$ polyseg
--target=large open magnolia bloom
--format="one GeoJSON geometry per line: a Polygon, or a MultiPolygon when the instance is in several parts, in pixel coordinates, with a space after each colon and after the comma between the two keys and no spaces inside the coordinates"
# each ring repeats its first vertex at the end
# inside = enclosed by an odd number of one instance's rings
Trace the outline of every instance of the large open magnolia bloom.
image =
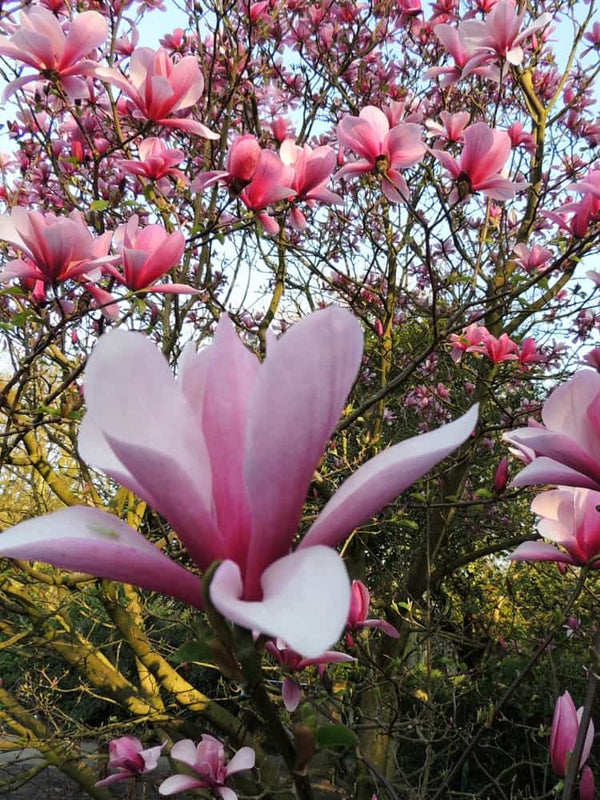
{"type": "Polygon", "coordinates": [[[381,176],[383,193],[390,202],[395,203],[406,201],[409,196],[408,184],[400,171],[408,168],[421,161],[427,149],[421,139],[421,128],[418,124],[401,122],[391,128],[388,119],[383,111],[373,106],[365,106],[356,117],[349,115],[344,116],[337,127],[337,136],[340,144],[363,158],[343,166],[336,174],[337,179],[347,176],[354,176],[372,172],[381,176]]]}
{"type": "Polygon", "coordinates": [[[590,370],[582,370],[570,380],[555,389],[545,403],[542,412],[543,425],[535,424],[506,433],[504,438],[518,449],[528,464],[513,480],[513,486],[523,486],[541,484],[556,484],[600,490],[600,373],[590,370]]]}
{"type": "Polygon", "coordinates": [[[31,279],[44,283],[54,283],[77,278],[99,266],[110,264],[116,258],[108,256],[112,235],[110,231],[96,238],[92,236],[82,216],[78,211],[74,211],[67,217],[57,217],[50,212],[28,211],[21,207],[14,207],[10,215],[0,216],[0,241],[5,241],[21,253],[22,257],[9,261],[0,272],[0,283],[16,278],[31,279]]]}
{"type": "Polygon", "coordinates": [[[69,26],[66,36],[58,19],[49,9],[36,5],[20,13],[19,25],[8,41],[0,40],[0,54],[14,59],[34,68],[37,72],[19,78],[9,83],[4,92],[4,100],[28,83],[45,78],[58,78],[65,92],[72,98],[85,96],[85,83],[80,76],[90,74],[97,64],[84,58],[91,50],[104,43],[108,36],[108,27],[105,19],[96,11],[87,11],[76,16],[69,26]]]}
{"type": "MultiPolygon", "coordinates": [[[[177,381],[157,346],[141,334],[115,330],[100,338],[89,360],[85,376],[86,414],[78,440],[81,457],[138,495],[167,519],[201,572],[220,559],[209,592],[213,605],[227,618],[244,627],[280,638],[305,658],[319,656],[338,639],[347,622],[351,588],[343,561],[332,548],[466,440],[478,419],[476,406],[455,422],[387,449],[359,468],[334,494],[295,551],[290,552],[301,518],[306,493],[356,377],[362,358],[361,324],[347,311],[333,306],[304,318],[271,344],[263,364],[240,341],[229,318],[220,320],[212,345],[196,353],[192,345],[184,352],[177,381]]],[[[169,594],[201,608],[200,577],[166,557],[145,538],[113,515],[80,505],[24,522],[0,535],[0,554],[15,558],[37,560],[169,594]]]]}
{"type": "Polygon", "coordinates": [[[167,51],[162,48],[156,51],[149,48],[143,47],[135,50],[130,60],[130,80],[126,79],[119,71],[113,68],[97,67],[94,73],[97,77],[114,85],[124,93],[132,102],[137,114],[163,126],[179,130],[183,130],[208,139],[218,139],[219,135],[211,131],[203,124],[193,119],[176,117],[172,115],[196,105],[204,89],[204,80],[195,56],[186,56],[176,63],[172,61],[167,51]]]}
{"type": "Polygon", "coordinates": [[[445,151],[437,149],[430,150],[455,180],[457,185],[455,192],[456,197],[451,196],[451,201],[462,200],[478,191],[493,199],[502,201],[510,199],[528,184],[512,181],[505,177],[502,172],[510,156],[512,147],[510,137],[506,132],[493,129],[482,121],[469,126],[464,131],[464,147],[458,160],[445,151]]]}
{"type": "MultiPolygon", "coordinates": [[[[562,549],[548,543],[536,541],[523,543],[508,557],[513,561],[551,561],[579,566],[583,566],[596,556],[600,556],[600,492],[584,489],[562,487],[539,495],[532,501],[531,510],[541,518],[537,526],[540,534],[562,549]]],[[[594,568],[600,568],[600,559],[593,564],[594,568]]]]}

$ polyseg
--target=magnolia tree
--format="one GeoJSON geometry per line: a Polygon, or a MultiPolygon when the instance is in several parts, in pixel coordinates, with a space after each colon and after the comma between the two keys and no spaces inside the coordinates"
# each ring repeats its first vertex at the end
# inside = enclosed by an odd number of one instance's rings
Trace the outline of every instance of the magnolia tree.
{"type": "Polygon", "coordinates": [[[205,2],[174,4],[48,0],[7,8],[0,24],[6,124],[1,168],[2,463],[6,504],[0,537],[3,677],[0,712],[16,749],[31,743],[92,797],[109,798],[114,784],[128,783],[129,796],[263,796],[395,798],[594,796],[593,708],[598,652],[594,571],[600,551],[600,366],[597,253],[600,241],[600,121],[593,116],[595,79],[600,69],[600,26],[592,3],[441,0],[424,8],[418,0],[205,2]],[[74,744],[85,734],[108,744],[108,761],[83,762],[74,744]],[[97,700],[101,710],[76,713],[71,696],[97,700]],[[33,666],[25,678],[10,665],[26,656],[33,666]],[[143,42],[151,26],[161,34],[156,49],[143,42]]]}

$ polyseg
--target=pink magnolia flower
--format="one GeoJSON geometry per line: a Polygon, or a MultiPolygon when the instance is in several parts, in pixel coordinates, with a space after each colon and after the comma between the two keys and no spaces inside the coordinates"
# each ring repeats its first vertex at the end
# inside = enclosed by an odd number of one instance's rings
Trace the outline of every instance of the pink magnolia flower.
{"type": "Polygon", "coordinates": [[[468,38],[463,27],[464,23],[458,27],[447,23],[440,23],[434,27],[434,33],[448,53],[452,56],[455,65],[451,67],[438,67],[430,68],[426,73],[425,77],[432,78],[440,78],[440,86],[448,86],[471,74],[475,74],[494,79],[498,74],[498,69],[491,62],[492,58],[489,52],[480,48],[468,38]]]}
{"type": "Polygon", "coordinates": [[[117,281],[132,291],[149,290],[162,293],[193,293],[197,290],[183,284],[155,284],[154,282],[176,266],[181,259],[185,248],[185,237],[179,230],[169,234],[161,225],[153,224],[140,229],[137,215],[133,215],[126,224],[118,227],[114,236],[115,243],[119,251],[123,270],[123,275],[113,266],[104,267],[117,281]]]}
{"type": "Polygon", "coordinates": [[[187,178],[181,170],[175,168],[185,157],[182,151],[168,147],[158,138],[153,137],[142,140],[138,148],[139,160],[120,160],[117,165],[123,170],[131,174],[141,176],[153,181],[161,181],[169,176],[173,177],[187,184],[187,178]]]}
{"type": "Polygon", "coordinates": [[[535,244],[528,248],[525,244],[517,244],[514,249],[515,262],[521,266],[525,271],[529,273],[533,271],[542,271],[546,269],[549,260],[553,257],[553,253],[548,249],[535,244]]]}
{"type": "Polygon", "coordinates": [[[487,14],[484,21],[472,20],[461,23],[461,29],[465,37],[473,43],[475,47],[486,49],[494,53],[497,57],[514,65],[518,65],[522,63],[524,56],[523,49],[519,44],[540,30],[552,21],[552,15],[547,12],[538,17],[533,23],[522,31],[520,30],[526,11],[517,12],[514,4],[509,0],[498,0],[491,11],[487,14]]]}
{"type": "Polygon", "coordinates": [[[474,345],[467,348],[467,352],[476,352],[486,356],[494,363],[500,363],[519,359],[518,350],[518,345],[510,339],[506,333],[502,334],[498,338],[488,333],[483,342],[479,345],[474,345]]]}
{"type": "MultiPolygon", "coordinates": [[[[262,364],[241,344],[228,317],[221,318],[212,345],[196,354],[191,346],[185,351],[176,382],[161,352],[143,335],[116,329],[101,337],[88,362],[85,377],[86,414],[79,437],[80,456],[138,495],[167,519],[182,541],[198,570],[204,572],[215,560],[222,560],[211,581],[210,598],[222,615],[243,627],[281,638],[304,657],[319,657],[340,635],[346,623],[350,601],[350,587],[345,566],[333,547],[467,439],[477,420],[477,406],[451,424],[391,447],[361,466],[334,494],[295,550],[291,553],[308,488],[362,361],[362,332],[359,322],[347,311],[333,306],[302,319],[271,344],[262,364]]],[[[166,557],[139,533],[111,514],[80,505],[25,522],[1,534],[0,553],[8,557],[39,560],[169,594],[195,606],[202,607],[200,577],[166,557]]]]}
{"type": "Polygon", "coordinates": [[[159,795],[166,796],[198,788],[209,788],[225,800],[237,800],[237,794],[224,784],[231,775],[253,768],[255,763],[255,751],[249,747],[242,747],[226,765],[224,745],[219,740],[205,733],[197,746],[191,739],[178,741],[171,749],[171,757],[189,767],[196,775],[174,775],[163,781],[159,787],[159,795]]]}
{"type": "MultiPolygon", "coordinates": [[[[542,518],[537,526],[540,534],[561,547],[561,550],[550,544],[537,541],[523,543],[508,557],[512,560],[523,561],[546,561],[583,566],[596,556],[600,556],[600,512],[596,509],[600,502],[600,492],[584,489],[562,487],[558,489],[545,492],[535,498],[531,506],[532,511],[542,518]]],[[[600,561],[596,561],[593,568],[600,568],[600,561]]]]}
{"type": "MultiPolygon", "coordinates": [[[[574,703],[568,691],[556,700],[552,726],[550,745],[550,755],[552,768],[556,775],[564,778],[567,774],[570,758],[574,749],[583,713],[583,706],[576,711],[574,703]]],[[[579,793],[580,800],[593,800],[595,795],[594,777],[590,767],[584,766],[580,780],[579,793]]],[[[579,766],[581,768],[588,759],[594,738],[594,722],[590,720],[584,743],[579,766]]]]}
{"type": "Polygon", "coordinates": [[[245,134],[234,139],[227,153],[226,170],[212,171],[204,173],[194,180],[191,187],[192,191],[201,191],[219,182],[225,183],[229,188],[230,193],[236,197],[252,181],[258,166],[262,149],[256,137],[251,134],[245,134]]]}
{"type": "MultiPolygon", "coordinates": [[[[265,648],[275,659],[285,672],[294,673],[302,670],[309,666],[322,666],[334,663],[354,662],[356,659],[346,654],[335,651],[327,651],[314,658],[304,658],[280,640],[266,642],[265,648]]],[[[302,689],[298,682],[287,674],[282,681],[282,698],[286,709],[290,712],[295,711],[299,704],[302,696],[302,689]]]]}
{"type": "Polygon", "coordinates": [[[195,56],[186,56],[174,64],[166,50],[162,49],[156,50],[144,47],[135,50],[130,61],[130,81],[117,70],[112,68],[96,67],[94,74],[99,78],[113,84],[125,94],[132,102],[140,116],[163,126],[186,131],[210,139],[219,139],[218,135],[196,120],[171,116],[178,112],[196,105],[204,89],[204,80],[195,56]]]}
{"type": "Polygon", "coordinates": [[[518,359],[520,364],[524,367],[528,365],[538,363],[543,359],[543,355],[538,351],[536,341],[531,337],[527,337],[522,341],[520,349],[518,351],[518,359]]]}
{"type": "MultiPolygon", "coordinates": [[[[370,594],[365,584],[359,580],[353,580],[351,588],[351,599],[349,612],[346,626],[348,631],[356,631],[365,627],[376,628],[382,631],[392,638],[398,638],[399,634],[396,628],[384,619],[368,619],[368,615],[370,606],[370,594]]],[[[354,640],[350,633],[346,633],[346,642],[350,647],[354,645],[354,640]]]]}
{"type": "Polygon", "coordinates": [[[509,461],[507,457],[503,457],[499,462],[495,472],[493,483],[494,492],[497,494],[502,494],[505,490],[508,482],[509,470],[509,461]]]}
{"type": "Polygon", "coordinates": [[[158,760],[165,744],[144,750],[142,742],[136,737],[124,736],[113,740],[109,744],[109,755],[108,768],[118,770],[115,774],[111,775],[95,784],[97,786],[104,786],[116,782],[138,777],[155,769],[158,764],[158,760]]]}
{"type": "Polygon", "coordinates": [[[585,237],[590,227],[600,220],[600,169],[593,169],[582,181],[572,184],[568,188],[580,192],[583,196],[579,201],[566,204],[554,212],[545,212],[545,216],[552,220],[574,236],[581,238],[585,237]]]}
{"type": "Polygon", "coordinates": [[[464,131],[468,125],[470,120],[470,115],[467,111],[453,114],[445,111],[440,111],[440,116],[442,123],[441,125],[433,121],[427,121],[426,126],[431,133],[441,137],[447,141],[452,142],[464,142],[464,131]]]}
{"type": "Polygon", "coordinates": [[[455,363],[459,363],[462,357],[465,352],[471,352],[474,347],[482,346],[490,336],[489,332],[485,326],[481,326],[476,323],[471,323],[469,326],[465,327],[460,335],[456,334],[451,334],[449,338],[450,344],[452,345],[451,356],[455,363]]]}
{"type": "Polygon", "coordinates": [[[556,388],[545,402],[542,412],[543,425],[535,424],[512,431],[503,437],[518,449],[529,463],[513,480],[513,485],[556,484],[600,490],[600,373],[590,370],[582,370],[570,380],[556,388]]]}
{"type": "Polygon", "coordinates": [[[295,204],[299,201],[304,201],[312,206],[317,201],[330,204],[342,203],[342,197],[326,188],[336,164],[337,156],[333,149],[327,146],[321,146],[314,149],[306,144],[302,147],[297,146],[292,139],[286,139],[280,147],[280,157],[283,163],[293,168],[293,177],[291,185],[295,193],[291,214],[292,225],[298,230],[304,230],[307,225],[305,217],[295,204]]]}
{"type": "Polygon", "coordinates": [[[94,239],[80,214],[74,211],[67,217],[57,217],[49,212],[28,211],[20,207],[13,207],[10,216],[0,216],[0,241],[5,241],[21,252],[22,257],[9,261],[0,274],[0,283],[14,278],[38,280],[45,284],[61,282],[73,278],[78,279],[85,273],[97,266],[113,262],[114,258],[107,256],[112,236],[110,232],[94,239]]]}
{"type": "Polygon", "coordinates": [[[435,149],[431,151],[440,161],[456,182],[456,200],[463,200],[475,192],[479,192],[495,200],[508,200],[527,185],[523,182],[515,182],[508,179],[501,174],[511,153],[511,141],[507,133],[490,128],[486,123],[481,122],[472,125],[465,129],[464,134],[465,143],[459,161],[445,151],[435,149]]]}
{"type": "Polygon", "coordinates": [[[367,106],[361,110],[358,117],[346,115],[337,126],[337,136],[340,144],[358,154],[362,159],[344,166],[336,174],[336,178],[372,173],[382,176],[382,191],[389,201],[395,203],[406,201],[409,196],[408,186],[400,171],[420,162],[427,149],[422,141],[420,126],[414,123],[399,123],[390,129],[389,122],[385,113],[374,106],[367,106]]]}
{"type": "Polygon", "coordinates": [[[267,206],[276,202],[294,197],[296,193],[291,187],[293,180],[293,169],[283,163],[277,154],[267,150],[261,150],[257,165],[252,179],[240,193],[240,198],[247,208],[253,211],[267,232],[272,235],[276,235],[279,231],[279,226],[275,219],[263,211],[267,206]]]}
{"type": "Polygon", "coordinates": [[[66,36],[57,17],[49,10],[41,6],[33,6],[27,11],[22,11],[19,16],[19,25],[8,41],[0,41],[0,54],[14,59],[34,68],[36,72],[31,75],[23,76],[9,83],[4,92],[4,100],[28,83],[42,79],[58,79],[67,94],[72,98],[86,96],[85,82],[78,76],[91,74],[97,63],[83,59],[90,51],[105,42],[108,36],[108,27],[104,18],[98,12],[88,11],[77,15],[69,27],[66,36]]]}
{"type": "Polygon", "coordinates": [[[519,122],[515,122],[508,128],[507,132],[510,138],[513,149],[514,147],[523,146],[526,150],[532,154],[536,152],[537,146],[533,135],[523,130],[523,123],[519,122]]]}

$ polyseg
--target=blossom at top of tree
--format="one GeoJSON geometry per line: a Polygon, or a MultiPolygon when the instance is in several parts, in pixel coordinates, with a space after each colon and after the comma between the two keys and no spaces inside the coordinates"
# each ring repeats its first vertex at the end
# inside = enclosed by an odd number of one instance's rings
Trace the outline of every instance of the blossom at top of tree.
{"type": "Polygon", "coordinates": [[[395,203],[406,201],[409,196],[409,190],[405,179],[400,172],[421,161],[427,149],[421,138],[421,127],[415,123],[399,123],[391,128],[386,113],[373,106],[367,106],[360,111],[358,117],[347,115],[337,125],[337,137],[340,144],[363,158],[359,160],[345,165],[336,173],[336,178],[372,173],[381,176],[383,192],[389,201],[395,203]]]}
{"type": "Polygon", "coordinates": [[[135,114],[163,126],[185,131],[210,139],[218,139],[219,135],[211,131],[203,124],[197,121],[172,115],[196,105],[204,89],[204,80],[195,56],[187,56],[174,63],[165,49],[154,50],[145,46],[134,50],[129,66],[130,80],[114,68],[96,67],[94,74],[99,78],[116,86],[133,104],[135,114]]]}
{"type": "Polygon", "coordinates": [[[214,737],[204,733],[198,745],[189,739],[179,741],[172,748],[170,754],[171,758],[185,764],[195,775],[173,775],[159,785],[159,795],[167,796],[199,788],[210,788],[224,800],[237,800],[237,794],[225,785],[228,778],[239,772],[252,769],[255,763],[255,751],[249,747],[242,747],[227,764],[226,762],[224,744],[214,737]]]}
{"type": "Polygon", "coordinates": [[[56,16],[48,9],[38,5],[20,12],[19,25],[8,40],[0,40],[0,54],[21,62],[35,69],[35,74],[20,77],[9,83],[4,92],[4,101],[16,91],[32,81],[57,79],[69,97],[74,98],[86,96],[85,82],[79,76],[90,74],[97,65],[94,61],[84,59],[90,51],[104,43],[108,36],[108,28],[105,18],[95,11],[87,11],[77,15],[69,25],[66,34],[56,16]]]}
{"type": "Polygon", "coordinates": [[[165,744],[146,749],[137,737],[129,736],[124,736],[113,740],[109,744],[109,755],[108,768],[117,770],[117,772],[97,782],[95,786],[105,786],[117,782],[136,778],[155,769],[158,764],[158,760],[165,744]]]}
{"type": "Polygon", "coordinates": [[[456,184],[453,194],[455,200],[464,200],[474,193],[479,192],[495,200],[507,200],[526,187],[527,183],[511,181],[502,174],[511,153],[511,142],[507,132],[494,129],[482,122],[467,127],[464,132],[464,147],[458,160],[445,151],[436,149],[431,151],[455,180],[456,184]]]}
{"type": "Polygon", "coordinates": [[[114,262],[114,257],[108,256],[112,235],[110,231],[94,239],[80,212],[74,211],[67,217],[58,217],[50,212],[28,211],[21,207],[14,207],[9,215],[0,217],[0,241],[5,241],[21,252],[22,257],[9,261],[0,274],[0,282],[18,278],[30,278],[46,283],[55,283],[77,278],[96,267],[114,262]]]}
{"type": "Polygon", "coordinates": [[[443,22],[434,27],[434,33],[440,42],[453,59],[454,65],[450,67],[433,67],[426,72],[425,77],[430,78],[439,78],[440,86],[449,86],[470,75],[474,74],[493,79],[498,79],[498,68],[492,63],[492,56],[489,51],[481,49],[477,44],[467,37],[462,25],[458,26],[443,22]]]}
{"type": "MultiPolygon", "coordinates": [[[[333,495],[294,552],[290,553],[314,470],[333,431],[362,360],[362,332],[359,322],[347,311],[333,306],[302,319],[271,344],[263,364],[242,345],[229,318],[221,318],[212,345],[196,353],[191,345],[184,353],[176,382],[161,352],[144,335],[117,330],[102,336],[88,362],[85,377],[86,414],[79,437],[80,457],[134,492],[165,517],[181,539],[198,570],[204,572],[214,561],[222,561],[210,581],[210,600],[222,615],[245,628],[281,638],[303,657],[317,657],[337,640],[346,624],[351,592],[345,566],[333,547],[465,441],[477,423],[477,406],[453,423],[390,447],[361,466],[333,495]]],[[[178,565],[120,519],[98,509],[76,506],[25,522],[1,534],[0,553],[13,558],[34,559],[163,592],[201,608],[201,583],[197,574],[178,565]]]]}
{"type": "Polygon", "coordinates": [[[518,12],[512,0],[498,0],[490,12],[486,15],[484,20],[467,20],[461,24],[461,30],[465,38],[470,41],[476,48],[490,51],[498,58],[513,65],[521,65],[524,55],[521,43],[535,34],[552,21],[552,16],[549,12],[545,12],[526,28],[521,31],[522,22],[526,13],[525,9],[518,12]]]}
{"type": "MultiPolygon", "coordinates": [[[[551,541],[555,545],[538,541],[522,543],[509,557],[513,561],[546,561],[583,566],[596,556],[600,557],[600,513],[598,509],[600,502],[600,492],[580,488],[562,487],[539,494],[532,502],[531,511],[541,518],[537,525],[538,531],[542,537],[551,541]]],[[[593,564],[594,568],[600,568],[600,559],[593,564]]]]}

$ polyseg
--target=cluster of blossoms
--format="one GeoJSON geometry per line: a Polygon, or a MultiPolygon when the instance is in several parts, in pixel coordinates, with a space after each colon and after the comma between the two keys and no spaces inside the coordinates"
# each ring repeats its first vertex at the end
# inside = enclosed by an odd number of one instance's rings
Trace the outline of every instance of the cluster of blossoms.
{"type": "Polygon", "coordinates": [[[538,363],[543,359],[537,348],[535,340],[530,337],[525,338],[520,345],[510,339],[506,333],[498,337],[492,335],[485,326],[472,323],[464,329],[460,335],[451,334],[450,338],[452,359],[458,364],[465,353],[476,353],[484,356],[494,363],[499,363],[509,361],[516,361],[523,367],[538,363]]]}
{"type": "MultiPolygon", "coordinates": [[[[223,742],[205,733],[197,745],[191,740],[182,740],[173,745],[170,752],[171,758],[184,764],[193,774],[185,774],[174,775],[164,780],[159,787],[159,795],[168,796],[198,788],[209,788],[224,800],[237,800],[237,795],[226,783],[229,777],[237,773],[252,769],[255,763],[255,751],[249,747],[242,747],[227,764],[223,742]]],[[[108,768],[118,771],[96,783],[96,786],[104,786],[121,781],[138,778],[156,769],[160,755],[165,745],[144,749],[142,742],[137,737],[123,736],[110,742],[108,768]]]]}

